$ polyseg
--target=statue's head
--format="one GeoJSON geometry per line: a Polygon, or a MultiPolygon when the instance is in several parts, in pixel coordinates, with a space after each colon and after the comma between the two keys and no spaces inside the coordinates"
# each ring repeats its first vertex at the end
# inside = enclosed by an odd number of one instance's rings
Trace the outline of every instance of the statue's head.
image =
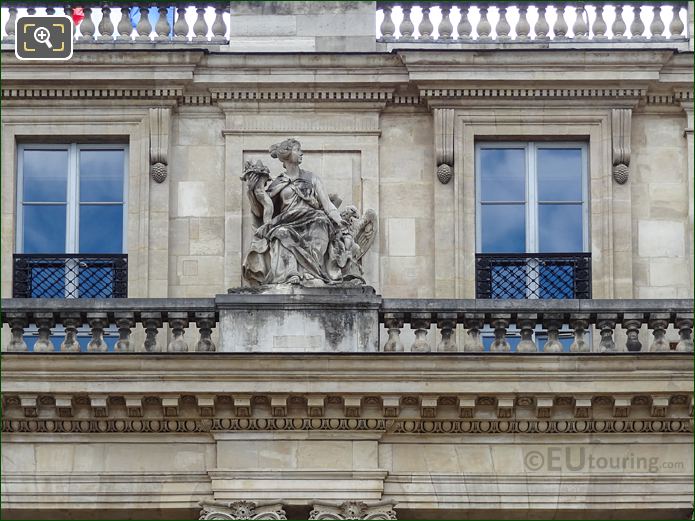
{"type": "Polygon", "coordinates": [[[288,164],[300,164],[302,161],[303,153],[301,149],[301,145],[299,141],[293,138],[289,138],[279,143],[272,145],[269,150],[271,157],[279,159],[284,165],[288,164]]]}

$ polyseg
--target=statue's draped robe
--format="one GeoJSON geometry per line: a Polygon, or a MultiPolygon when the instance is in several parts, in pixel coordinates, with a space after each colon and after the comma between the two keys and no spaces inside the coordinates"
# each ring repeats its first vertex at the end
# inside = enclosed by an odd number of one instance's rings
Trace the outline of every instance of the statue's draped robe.
{"type": "Polygon", "coordinates": [[[327,283],[341,281],[341,271],[328,262],[327,248],[335,231],[334,224],[329,218],[320,201],[326,199],[320,180],[309,172],[301,171],[300,176],[294,180],[282,173],[267,187],[267,192],[273,201],[275,209],[273,218],[262,239],[255,236],[243,266],[243,275],[247,280],[261,284],[275,284],[289,282],[292,278],[303,280],[317,280],[327,283]]]}

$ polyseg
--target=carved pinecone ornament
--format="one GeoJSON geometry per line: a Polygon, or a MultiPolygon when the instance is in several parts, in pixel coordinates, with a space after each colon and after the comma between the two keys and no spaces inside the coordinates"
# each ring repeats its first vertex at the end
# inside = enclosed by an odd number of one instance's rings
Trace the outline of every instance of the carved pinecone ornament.
{"type": "Polygon", "coordinates": [[[167,165],[161,162],[157,162],[153,164],[152,163],[150,172],[153,180],[158,183],[162,183],[166,179],[167,175],[167,165]]]}
{"type": "Polygon", "coordinates": [[[437,172],[437,176],[439,180],[442,184],[446,184],[453,178],[453,173],[451,167],[447,164],[443,164],[438,167],[437,172]]]}
{"type": "Polygon", "coordinates": [[[616,182],[621,185],[625,183],[628,179],[629,173],[629,169],[627,165],[620,163],[620,164],[613,166],[613,177],[616,182]]]}

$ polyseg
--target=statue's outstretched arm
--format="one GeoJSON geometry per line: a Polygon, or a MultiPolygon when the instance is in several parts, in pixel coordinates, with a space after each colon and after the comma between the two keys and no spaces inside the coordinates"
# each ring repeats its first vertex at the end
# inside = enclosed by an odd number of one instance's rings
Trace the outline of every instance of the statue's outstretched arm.
{"type": "Polygon", "coordinates": [[[332,221],[339,225],[343,225],[344,223],[339,211],[330,199],[328,194],[321,183],[320,179],[315,178],[315,186],[317,199],[326,213],[332,221]]]}

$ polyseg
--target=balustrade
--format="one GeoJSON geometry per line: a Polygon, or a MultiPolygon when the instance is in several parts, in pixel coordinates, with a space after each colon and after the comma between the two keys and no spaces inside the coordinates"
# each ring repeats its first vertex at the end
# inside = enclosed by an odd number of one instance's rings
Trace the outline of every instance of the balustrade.
{"type": "MultiPolygon", "coordinates": [[[[380,351],[421,353],[440,352],[545,353],[693,352],[693,300],[517,300],[381,299],[377,313],[383,329],[379,343],[380,351]],[[457,342],[457,330],[464,337],[457,342]]],[[[9,326],[10,333],[2,349],[7,352],[144,352],[211,352],[218,351],[211,334],[219,325],[220,310],[216,299],[175,299],[3,299],[2,321],[9,326]],[[170,331],[168,339],[162,332],[167,324],[170,331]]],[[[256,327],[273,327],[260,322],[256,327]]],[[[254,304],[244,304],[252,310],[254,304]]]]}
{"type": "Polygon", "coordinates": [[[684,300],[460,300],[416,300],[384,299],[380,311],[381,322],[388,331],[388,336],[382,348],[384,352],[405,351],[403,340],[407,325],[413,332],[415,340],[410,348],[410,352],[430,352],[436,344],[438,351],[449,351],[507,353],[511,352],[526,353],[570,353],[663,352],[668,351],[693,352],[692,332],[693,324],[692,301],[684,300]],[[464,339],[458,344],[454,338],[457,325],[466,330],[464,339]],[[596,335],[595,349],[584,335],[593,329],[596,335]],[[434,336],[433,323],[438,327],[441,338],[439,344],[434,336]],[[649,331],[650,342],[640,342],[640,333],[644,339],[645,328],[649,331]],[[666,340],[668,329],[672,343],[666,340]],[[618,329],[622,340],[618,342],[618,329]]]}
{"type": "MultiPolygon", "coordinates": [[[[215,44],[226,44],[229,40],[229,2],[217,2],[201,4],[156,5],[152,4],[135,4],[127,6],[114,6],[111,2],[82,2],[84,18],[76,29],[75,39],[77,44],[100,43],[150,43],[192,42],[215,44]],[[131,17],[134,8],[139,8],[136,24],[131,17]],[[170,22],[168,16],[173,9],[175,21],[170,22]]],[[[18,16],[43,15],[40,10],[28,3],[16,2],[7,7],[8,16],[2,39],[2,43],[13,43],[15,36],[15,23],[18,16]]],[[[45,8],[46,14],[66,15],[71,16],[74,8],[65,4],[45,8]]]]}
{"type": "Polygon", "coordinates": [[[30,350],[27,340],[36,337],[33,346],[33,352],[77,352],[84,351],[97,353],[113,351],[117,353],[136,352],[156,353],[160,352],[217,351],[211,333],[219,320],[212,299],[12,299],[3,301],[2,321],[10,326],[11,336],[3,351],[10,352],[25,352],[30,350]],[[167,344],[159,335],[167,323],[172,332],[171,341],[167,344]],[[198,337],[192,339],[185,334],[192,324],[196,326],[198,337]],[[79,341],[80,337],[87,346],[81,347],[79,341]],[[111,349],[107,338],[113,339],[111,349]],[[139,335],[133,334],[136,329],[140,331],[139,335]]]}
{"type": "Polygon", "coordinates": [[[560,42],[564,41],[591,42],[603,42],[607,41],[643,43],[651,41],[686,40],[689,36],[684,33],[688,2],[614,4],[610,3],[542,2],[537,3],[477,2],[377,2],[377,8],[383,16],[377,37],[383,42],[431,41],[448,43],[455,42],[560,42]],[[662,18],[662,11],[672,12],[667,35],[665,35],[666,25],[662,18]],[[438,30],[433,34],[435,24],[438,30]]]}

